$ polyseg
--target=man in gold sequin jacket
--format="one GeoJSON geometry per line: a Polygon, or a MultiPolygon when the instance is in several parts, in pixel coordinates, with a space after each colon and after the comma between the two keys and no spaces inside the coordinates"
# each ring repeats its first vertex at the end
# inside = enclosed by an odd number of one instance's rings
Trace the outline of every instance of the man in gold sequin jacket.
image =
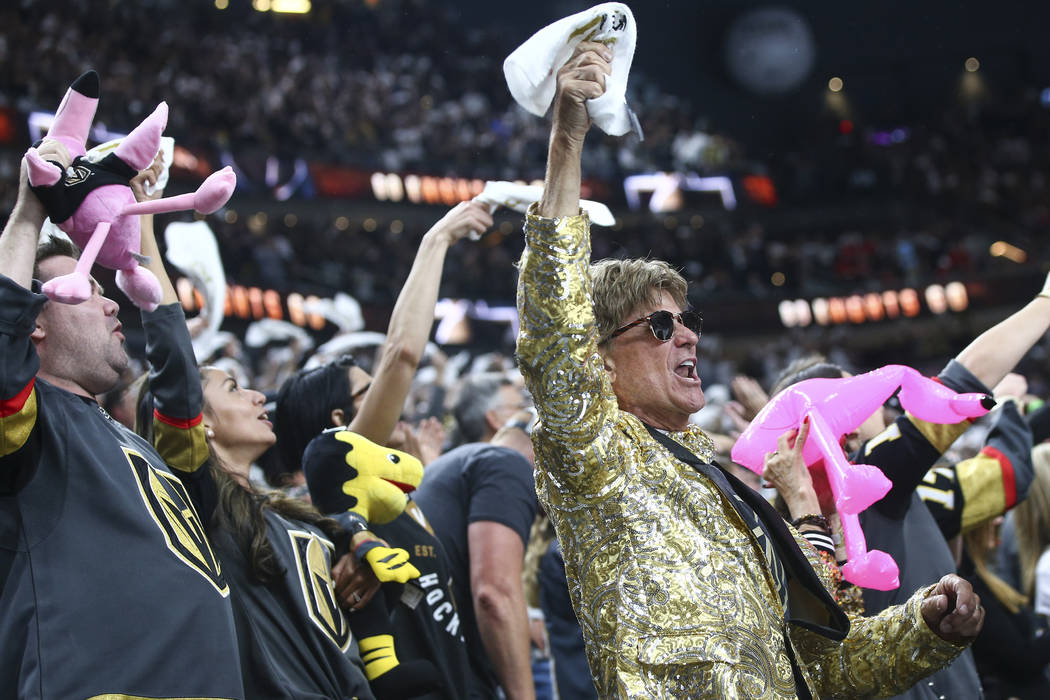
{"type": "Polygon", "coordinates": [[[711,464],[711,441],[687,417],[704,405],[703,392],[696,372],[697,318],[683,313],[686,282],[666,264],[654,261],[607,261],[590,266],[589,220],[579,214],[580,152],[589,124],[584,101],[602,95],[612,53],[600,44],[583,43],[559,72],[545,193],[527,216],[518,294],[521,327],[517,353],[543,424],[534,431],[539,496],[556,527],[565,558],[570,593],[583,630],[591,669],[600,697],[748,698],[873,697],[896,694],[953,659],[978,633],[984,612],[966,581],[951,575],[873,618],[847,619],[828,595],[828,578],[814,551],[752,491],[711,464]]]}

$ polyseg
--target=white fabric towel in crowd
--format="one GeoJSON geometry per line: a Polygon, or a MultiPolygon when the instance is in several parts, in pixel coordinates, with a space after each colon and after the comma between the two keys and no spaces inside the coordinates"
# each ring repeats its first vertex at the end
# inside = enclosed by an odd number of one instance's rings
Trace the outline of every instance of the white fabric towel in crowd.
{"type": "Polygon", "coordinates": [[[611,75],[606,77],[606,91],[601,97],[587,101],[588,113],[596,125],[610,135],[619,136],[633,130],[642,138],[641,128],[636,117],[627,104],[625,94],[636,43],[636,23],[630,8],[621,3],[610,2],[602,4],[555,22],[540,30],[507,57],[504,63],[504,72],[510,92],[519,105],[534,115],[543,116],[550,106],[556,92],[556,74],[581,41],[596,41],[606,44],[612,51],[611,75]]]}
{"type": "Polygon", "coordinates": [[[217,334],[224,319],[227,285],[223,264],[214,234],[204,221],[189,222],[172,222],[165,228],[164,235],[167,249],[166,257],[169,262],[178,268],[192,280],[195,287],[204,297],[204,311],[209,325],[193,342],[195,355],[198,361],[206,359],[213,348],[209,338],[217,334]]]}
{"type": "MultiPolygon", "coordinates": [[[[530,205],[542,197],[543,188],[539,186],[518,184],[504,181],[487,181],[481,193],[474,197],[474,200],[487,205],[492,210],[497,206],[502,206],[521,213],[525,213],[530,205]]],[[[596,225],[610,227],[615,224],[615,218],[607,206],[601,203],[588,200],[580,200],[580,206],[588,215],[592,223],[596,225]]]]}

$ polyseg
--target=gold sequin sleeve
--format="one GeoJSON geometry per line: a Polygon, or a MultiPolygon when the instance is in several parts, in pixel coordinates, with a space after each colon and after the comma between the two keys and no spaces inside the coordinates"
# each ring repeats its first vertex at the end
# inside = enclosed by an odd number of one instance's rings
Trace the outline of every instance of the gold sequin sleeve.
{"type": "Polygon", "coordinates": [[[945,666],[966,648],[941,639],[928,627],[921,615],[921,603],[933,586],[917,592],[903,605],[889,607],[873,617],[852,617],[849,635],[839,645],[802,628],[794,628],[791,635],[795,646],[821,696],[851,698],[886,697],[900,694],[924,677],[945,666]]]}
{"type": "Polygon", "coordinates": [[[573,492],[598,494],[617,481],[616,465],[624,463],[614,457],[619,448],[615,426],[616,400],[597,348],[597,333],[591,294],[589,220],[585,214],[557,219],[540,218],[530,211],[526,218],[525,232],[526,246],[520,264],[517,299],[520,321],[517,355],[527,385],[534,398],[547,448],[562,452],[542,462],[545,475],[573,492]]]}

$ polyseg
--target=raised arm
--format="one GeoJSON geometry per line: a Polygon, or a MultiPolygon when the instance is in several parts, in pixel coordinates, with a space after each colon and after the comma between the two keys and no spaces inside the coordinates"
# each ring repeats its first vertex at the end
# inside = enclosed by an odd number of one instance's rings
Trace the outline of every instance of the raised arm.
{"type": "MultiPolygon", "coordinates": [[[[143,311],[141,315],[147,342],[146,351],[150,367],[149,386],[154,402],[152,435],[155,449],[171,468],[183,473],[195,473],[207,460],[210,455],[201,416],[203,399],[201,383],[184,314],[162,260],[155,235],[152,214],[140,217],[140,249],[142,254],[149,257],[147,268],[156,276],[161,288],[160,306],[152,312],[143,311]]],[[[152,165],[139,173],[130,184],[138,202],[161,197],[162,191],[146,194],[145,185],[155,183],[162,167],[159,153],[152,165]]]]}
{"type": "Polygon", "coordinates": [[[35,377],[41,365],[30,336],[35,327],[35,321],[44,304],[44,296],[30,294],[29,290],[40,228],[46,215],[40,202],[28,187],[26,167],[23,161],[16,204],[0,237],[0,494],[11,494],[21,488],[33,464],[33,447],[39,439],[35,377]]]}
{"type": "Polygon", "coordinates": [[[579,199],[582,176],[581,161],[584,140],[591,123],[585,104],[586,100],[601,97],[605,88],[605,76],[611,74],[612,51],[601,43],[582,42],[564,67],[559,69],[547,168],[543,194],[536,213],[545,218],[555,218],[578,215],[579,211],[579,199]]]}
{"type": "Polygon", "coordinates": [[[1007,402],[995,412],[992,426],[981,450],[976,456],[951,465],[932,468],[916,490],[933,515],[946,539],[965,532],[1011,509],[1026,497],[1034,477],[1034,469],[1031,458],[1032,433],[1013,402],[1007,402]]]}
{"type": "Polygon", "coordinates": [[[559,70],[544,192],[540,202],[530,210],[525,223],[525,250],[520,262],[517,300],[520,322],[517,353],[522,373],[533,396],[542,425],[534,434],[540,471],[564,468],[563,476],[569,476],[585,488],[601,487],[589,477],[596,466],[619,462],[608,451],[615,443],[614,426],[608,419],[618,408],[598,348],[590,274],[591,253],[588,220],[579,211],[582,145],[590,123],[584,101],[604,93],[604,78],[609,72],[609,51],[603,44],[581,43],[569,61],[559,70]]]}
{"type": "Polygon", "coordinates": [[[483,232],[492,226],[492,218],[485,206],[474,202],[463,202],[452,209],[424,235],[408,277],[399,295],[392,314],[385,342],[381,350],[373,380],[360,409],[351,422],[350,430],[380,444],[387,442],[402,412],[405,400],[430,335],[446,252],[451,245],[472,232],[483,232]]]}
{"type": "Polygon", "coordinates": [[[1035,298],[1015,313],[978,336],[956,357],[957,361],[968,369],[987,387],[994,387],[1005,377],[1050,328],[1050,275],[1043,288],[1035,298]]]}
{"type": "MultiPolygon", "coordinates": [[[[140,253],[150,259],[144,266],[154,274],[160,284],[162,294],[160,304],[165,305],[177,302],[178,297],[161,258],[154,228],[154,214],[140,215],[140,253]]],[[[137,175],[129,183],[137,201],[148,201],[160,198],[163,193],[163,189],[147,194],[147,186],[154,186],[163,168],[163,155],[158,153],[152,164],[137,175]]]]}
{"type": "MultiPolygon", "coordinates": [[[[26,163],[23,159],[20,171],[19,188],[14,208],[10,214],[0,239],[0,273],[26,289],[30,286],[40,229],[47,215],[42,204],[29,188],[26,163]]],[[[46,140],[37,150],[39,155],[46,160],[61,162],[67,165],[72,161],[69,154],[61,143],[53,140],[46,140]]]]}

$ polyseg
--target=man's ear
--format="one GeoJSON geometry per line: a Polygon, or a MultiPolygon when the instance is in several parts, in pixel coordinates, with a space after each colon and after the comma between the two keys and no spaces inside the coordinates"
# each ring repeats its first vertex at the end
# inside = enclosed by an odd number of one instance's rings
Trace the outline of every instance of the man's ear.
{"type": "Polygon", "coordinates": [[[599,353],[602,358],[604,368],[609,375],[610,381],[615,381],[616,376],[615,369],[615,363],[609,352],[605,349],[599,348],[599,353]]]}
{"type": "Polygon", "coordinates": [[[340,408],[335,408],[330,413],[330,421],[333,427],[344,427],[346,424],[344,411],[340,408]]]}
{"type": "Polygon", "coordinates": [[[484,416],[486,425],[491,433],[494,433],[504,426],[498,422],[496,410],[490,409],[485,412],[484,416]]]}

